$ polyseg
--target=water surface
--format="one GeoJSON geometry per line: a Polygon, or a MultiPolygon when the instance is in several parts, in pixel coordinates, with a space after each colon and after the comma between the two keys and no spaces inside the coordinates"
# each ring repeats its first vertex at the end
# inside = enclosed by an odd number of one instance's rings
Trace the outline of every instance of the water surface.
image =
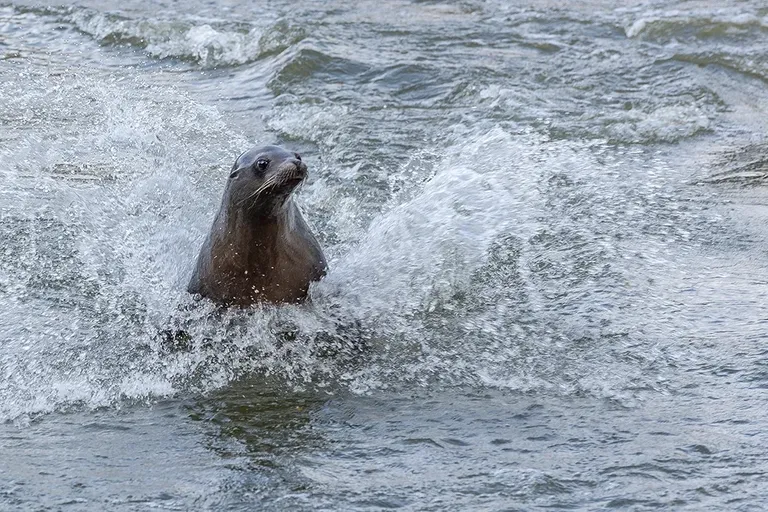
{"type": "Polygon", "coordinates": [[[697,510],[761,510],[768,499],[768,348],[768,145],[768,9],[760,1],[726,2],[526,2],[235,2],[86,2],[44,6],[20,1],[0,5],[0,412],[0,508],[47,510],[377,510],[686,509],[697,510]],[[216,210],[229,168],[240,151],[273,142],[301,152],[311,171],[298,201],[331,260],[328,277],[312,288],[310,305],[222,312],[184,292],[194,259],[216,210]],[[170,348],[162,332],[186,331],[188,346],[170,348]]]}

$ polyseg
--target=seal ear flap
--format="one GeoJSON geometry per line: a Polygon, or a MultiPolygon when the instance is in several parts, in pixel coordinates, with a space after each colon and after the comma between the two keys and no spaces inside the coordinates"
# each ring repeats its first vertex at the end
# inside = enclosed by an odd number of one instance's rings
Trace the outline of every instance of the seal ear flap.
{"type": "Polygon", "coordinates": [[[240,173],[241,168],[238,168],[238,161],[239,163],[241,157],[247,153],[247,151],[242,153],[236,158],[234,163],[231,169],[229,177],[230,179],[234,179],[238,177],[240,173]]]}

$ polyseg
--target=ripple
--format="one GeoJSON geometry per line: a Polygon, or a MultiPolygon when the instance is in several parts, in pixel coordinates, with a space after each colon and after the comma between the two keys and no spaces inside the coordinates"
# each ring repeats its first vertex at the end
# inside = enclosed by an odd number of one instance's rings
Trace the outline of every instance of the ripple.
{"type": "Polygon", "coordinates": [[[310,78],[324,80],[338,80],[342,77],[351,78],[360,75],[369,70],[368,65],[350,58],[337,57],[308,46],[302,46],[294,49],[289,59],[279,67],[268,84],[269,88],[277,95],[290,92],[295,84],[303,82],[310,78]]]}

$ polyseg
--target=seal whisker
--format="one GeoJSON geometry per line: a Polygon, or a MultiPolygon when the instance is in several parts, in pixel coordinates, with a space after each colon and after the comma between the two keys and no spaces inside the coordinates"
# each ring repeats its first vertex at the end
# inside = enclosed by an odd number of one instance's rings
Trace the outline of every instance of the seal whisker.
{"type": "Polygon", "coordinates": [[[261,193],[262,193],[268,189],[278,185],[274,176],[270,176],[258,189],[248,196],[241,201],[240,201],[239,205],[243,205],[246,202],[252,199],[257,200],[261,193]]]}

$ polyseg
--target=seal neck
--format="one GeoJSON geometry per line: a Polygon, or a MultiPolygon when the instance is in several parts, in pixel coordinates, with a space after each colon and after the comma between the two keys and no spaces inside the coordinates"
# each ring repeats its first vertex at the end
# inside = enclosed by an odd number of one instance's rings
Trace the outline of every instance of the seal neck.
{"type": "Polygon", "coordinates": [[[293,227],[295,221],[296,207],[291,196],[270,210],[256,210],[240,207],[228,205],[225,211],[221,212],[224,216],[224,222],[227,226],[227,230],[232,233],[243,231],[266,231],[283,232],[290,231],[293,227]]]}

